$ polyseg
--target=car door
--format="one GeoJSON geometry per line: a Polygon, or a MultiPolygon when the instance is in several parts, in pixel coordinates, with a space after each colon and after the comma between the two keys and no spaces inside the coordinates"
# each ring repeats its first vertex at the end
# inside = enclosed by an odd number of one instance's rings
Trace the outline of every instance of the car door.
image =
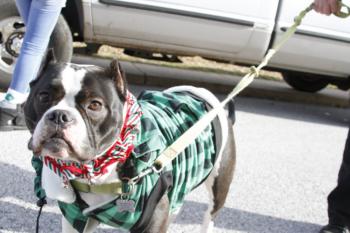
{"type": "Polygon", "coordinates": [[[91,7],[92,29],[94,40],[100,41],[124,47],[146,48],[155,51],[165,51],[180,54],[196,54],[205,56],[231,59],[246,56],[248,60],[253,56],[264,53],[268,44],[273,27],[278,0],[247,0],[243,1],[235,0],[138,0],[93,0],[91,7]]]}
{"type": "MultiPolygon", "coordinates": [[[[272,65],[286,69],[290,69],[312,73],[336,76],[349,76],[350,72],[350,34],[349,19],[342,19],[335,16],[325,16],[312,11],[304,19],[302,23],[298,28],[295,35],[292,36],[271,61],[272,65]]],[[[293,22],[294,17],[303,9],[313,2],[312,0],[303,0],[293,1],[283,0],[279,19],[276,28],[277,40],[282,34],[293,22]]],[[[342,2],[349,4],[348,0],[342,2]]]]}

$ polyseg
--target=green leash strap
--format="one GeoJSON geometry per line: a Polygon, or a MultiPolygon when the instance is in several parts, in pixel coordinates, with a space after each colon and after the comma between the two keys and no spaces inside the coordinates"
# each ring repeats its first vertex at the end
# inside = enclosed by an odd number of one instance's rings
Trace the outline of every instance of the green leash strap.
{"type": "Polygon", "coordinates": [[[256,67],[252,66],[250,72],[244,76],[241,80],[231,92],[220,104],[220,105],[214,108],[205,115],[199,120],[190,128],[177,139],[174,143],[164,150],[155,162],[154,166],[157,171],[161,171],[164,167],[171,163],[173,159],[187,147],[210,123],[213,120],[229,101],[237,95],[244,89],[258,76],[261,69],[267,65],[269,61],[274,55],[282,46],[295,32],[297,28],[301,23],[306,14],[313,9],[313,3],[305,9],[306,10],[301,11],[294,21],[294,24],[284,33],[282,37],[267,53],[260,64],[256,67]]]}
{"type": "Polygon", "coordinates": [[[103,184],[97,184],[99,185],[93,184],[89,184],[80,182],[75,180],[71,180],[70,182],[74,189],[80,192],[90,193],[101,194],[112,194],[119,195],[123,194],[123,182],[118,182],[103,184]]]}
{"type": "MultiPolygon", "coordinates": [[[[281,38],[267,53],[260,64],[256,67],[252,66],[250,72],[244,76],[241,80],[231,92],[220,104],[220,105],[210,111],[204,116],[195,124],[190,128],[182,135],[171,145],[166,149],[165,149],[155,162],[153,168],[159,172],[166,166],[171,163],[173,159],[187,147],[209,124],[213,120],[229,101],[237,95],[243,90],[258,76],[261,69],[267,65],[270,60],[274,55],[285,43],[295,32],[297,28],[301,23],[306,14],[313,10],[313,4],[310,4],[309,6],[299,13],[299,14],[294,20],[294,24],[283,34],[281,38]]],[[[342,8],[346,8],[348,12],[339,12],[338,17],[344,18],[350,16],[350,8],[342,3],[342,8]]]]}
{"type": "Polygon", "coordinates": [[[99,194],[112,194],[116,195],[127,196],[133,193],[135,188],[135,186],[134,186],[136,182],[123,181],[118,181],[110,183],[98,184],[91,184],[80,182],[75,180],[71,180],[70,182],[74,189],[80,192],[99,194]]]}
{"type": "MultiPolygon", "coordinates": [[[[252,66],[250,72],[244,76],[231,92],[220,104],[220,105],[214,108],[205,115],[183,134],[171,145],[165,149],[154,163],[153,167],[147,169],[136,177],[129,180],[126,184],[133,185],[141,178],[153,172],[157,172],[158,173],[162,171],[164,167],[171,163],[174,158],[185,149],[188,145],[192,143],[194,138],[197,138],[202,131],[203,131],[225,106],[230,100],[236,96],[243,90],[258,76],[261,69],[267,65],[270,60],[280,49],[295,32],[305,16],[313,9],[313,3],[299,13],[299,14],[294,20],[294,24],[284,33],[280,39],[267,53],[260,64],[256,67],[252,66]]],[[[97,193],[102,193],[125,194],[123,191],[122,182],[110,183],[112,184],[94,185],[86,184],[72,180],[73,187],[79,191],[97,193]]],[[[350,8],[339,0],[341,7],[339,13],[335,14],[337,17],[344,18],[348,17],[350,14],[350,8]],[[344,8],[348,11],[346,12],[340,11],[344,8]]]]}

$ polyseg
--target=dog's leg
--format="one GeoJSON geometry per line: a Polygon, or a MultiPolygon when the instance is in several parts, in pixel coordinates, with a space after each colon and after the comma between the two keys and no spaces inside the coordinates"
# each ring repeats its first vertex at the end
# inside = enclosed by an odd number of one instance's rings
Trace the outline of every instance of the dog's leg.
{"type": "MultiPolygon", "coordinates": [[[[91,218],[89,218],[84,230],[84,233],[93,233],[99,224],[100,223],[96,220],[91,218]]],[[[78,233],[64,217],[62,217],[62,232],[65,233],[78,233]]]]}
{"type": "Polygon", "coordinates": [[[165,194],[157,205],[153,215],[151,221],[149,228],[144,232],[146,233],[166,233],[168,228],[169,222],[169,201],[167,195],[165,194]]]}
{"type": "Polygon", "coordinates": [[[206,181],[205,180],[205,185],[207,189],[209,198],[209,201],[207,210],[204,216],[203,222],[201,228],[201,233],[209,233],[213,232],[214,224],[213,220],[211,216],[211,212],[214,206],[214,198],[212,186],[213,186],[215,177],[211,175],[210,175],[206,181]]]}
{"type": "Polygon", "coordinates": [[[71,225],[65,218],[65,217],[62,216],[62,233],[77,233],[79,232],[75,230],[71,225]]]}
{"type": "Polygon", "coordinates": [[[213,231],[214,225],[213,219],[217,216],[218,212],[223,206],[225,202],[230,186],[233,176],[236,159],[235,143],[234,138],[233,130],[231,121],[229,119],[228,135],[228,139],[223,152],[221,159],[217,161],[218,168],[215,168],[206,181],[205,184],[209,194],[210,201],[209,206],[205,215],[201,230],[202,233],[208,233],[213,231]]]}
{"type": "Polygon", "coordinates": [[[98,227],[99,223],[98,221],[92,218],[89,218],[84,230],[84,233],[91,233],[95,232],[96,228],[98,227]]]}

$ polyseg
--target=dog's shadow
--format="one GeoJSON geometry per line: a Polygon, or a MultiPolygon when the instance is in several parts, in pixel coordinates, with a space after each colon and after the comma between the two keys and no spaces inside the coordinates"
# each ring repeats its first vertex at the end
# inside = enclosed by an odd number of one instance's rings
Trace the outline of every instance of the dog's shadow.
{"type": "MultiPolygon", "coordinates": [[[[220,211],[219,214],[216,218],[214,224],[217,232],[228,230],[253,233],[292,233],[296,232],[303,233],[315,233],[320,230],[321,226],[316,224],[310,223],[279,218],[236,209],[223,207],[220,211]]],[[[203,220],[203,215],[207,207],[205,203],[190,201],[186,201],[183,208],[175,222],[177,224],[201,224],[203,220]],[[196,218],[193,217],[193,213],[196,213],[196,218]]]]}
{"type": "MultiPolygon", "coordinates": [[[[0,230],[11,232],[35,232],[35,224],[38,212],[38,209],[35,204],[37,200],[33,191],[33,183],[34,173],[9,164],[0,163],[0,183],[1,187],[0,194],[0,230]]],[[[320,226],[315,224],[290,220],[229,208],[223,208],[215,221],[216,232],[220,232],[226,230],[255,233],[270,232],[268,233],[316,232],[320,229],[320,226]]],[[[199,226],[203,219],[203,215],[207,207],[205,203],[190,201],[186,201],[184,207],[173,224],[180,225],[195,224],[199,226]]],[[[50,201],[43,211],[40,221],[40,232],[49,232],[53,233],[61,231],[61,220],[59,212],[54,202],[50,201]]],[[[99,228],[98,232],[110,233],[115,232],[125,232],[123,231],[102,227],[104,228],[99,228]]]]}

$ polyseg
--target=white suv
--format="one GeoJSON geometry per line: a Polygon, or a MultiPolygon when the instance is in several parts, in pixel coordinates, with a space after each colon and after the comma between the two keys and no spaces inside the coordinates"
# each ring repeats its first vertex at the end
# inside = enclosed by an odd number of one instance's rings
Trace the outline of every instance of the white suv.
{"type": "MultiPolygon", "coordinates": [[[[67,6],[62,12],[65,19],[61,19],[56,31],[53,36],[53,45],[63,61],[70,58],[71,48],[71,40],[89,42],[96,44],[107,44],[126,48],[139,49],[170,54],[183,55],[197,55],[245,64],[255,64],[259,62],[267,51],[293,21],[294,16],[311,3],[311,0],[288,1],[284,0],[185,0],[67,0],[67,6]]],[[[269,68],[283,71],[284,79],[294,88],[305,91],[317,91],[323,88],[329,83],[333,83],[343,89],[348,89],[350,85],[349,77],[350,69],[350,32],[349,21],[332,16],[326,17],[312,12],[307,16],[297,32],[271,61],[269,68]]],[[[20,32],[24,30],[14,9],[14,0],[1,0],[0,5],[0,31],[2,35],[0,55],[0,77],[5,83],[10,81],[5,74],[9,74],[14,63],[6,63],[3,58],[15,61],[14,56],[18,49],[13,39],[18,39],[20,32]]]]}

